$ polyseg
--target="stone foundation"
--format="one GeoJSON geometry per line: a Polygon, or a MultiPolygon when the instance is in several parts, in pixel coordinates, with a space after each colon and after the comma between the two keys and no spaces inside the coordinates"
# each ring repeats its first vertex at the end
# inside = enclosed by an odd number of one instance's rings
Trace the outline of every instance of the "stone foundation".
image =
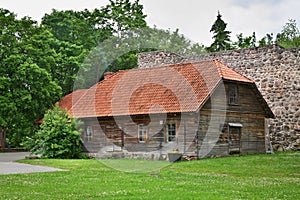
{"type": "Polygon", "coordinates": [[[119,159],[123,158],[128,159],[135,159],[154,160],[167,160],[167,158],[168,158],[166,153],[152,152],[132,152],[124,151],[120,151],[118,152],[110,152],[102,153],[104,152],[98,153],[88,153],[88,157],[92,158],[103,159],[119,159]]]}

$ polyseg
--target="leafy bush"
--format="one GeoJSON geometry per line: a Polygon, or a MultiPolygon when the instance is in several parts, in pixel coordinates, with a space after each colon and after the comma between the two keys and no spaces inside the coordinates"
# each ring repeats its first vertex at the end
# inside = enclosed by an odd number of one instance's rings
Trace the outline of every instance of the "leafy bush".
{"type": "Polygon", "coordinates": [[[77,126],[80,125],[74,118],[71,117],[57,106],[52,109],[53,110],[48,110],[44,117],[43,122],[40,127],[40,128],[33,138],[28,138],[27,144],[30,148],[30,151],[35,154],[41,154],[42,157],[47,158],[77,158],[81,157],[82,147],[82,142],[79,131],[77,130],[77,126]]]}

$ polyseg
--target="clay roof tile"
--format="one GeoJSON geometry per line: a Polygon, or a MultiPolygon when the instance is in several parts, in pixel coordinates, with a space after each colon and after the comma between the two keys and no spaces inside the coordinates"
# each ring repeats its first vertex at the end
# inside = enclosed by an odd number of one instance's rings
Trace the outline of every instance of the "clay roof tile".
{"type": "Polygon", "coordinates": [[[191,112],[195,111],[202,105],[222,79],[250,83],[254,82],[217,60],[212,60],[193,63],[187,63],[168,65],[167,66],[119,71],[108,78],[98,83],[89,89],[76,91],[69,95],[65,96],[59,105],[69,110],[69,113],[78,118],[128,115],[147,114],[165,112],[169,113],[186,112],[191,112]],[[69,100],[75,97],[75,100],[69,100]]]}

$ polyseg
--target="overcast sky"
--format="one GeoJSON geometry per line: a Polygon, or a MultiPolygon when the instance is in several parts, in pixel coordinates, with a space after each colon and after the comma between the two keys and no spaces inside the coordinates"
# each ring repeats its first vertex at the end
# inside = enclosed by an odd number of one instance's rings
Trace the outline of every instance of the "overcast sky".
{"type": "MultiPolygon", "coordinates": [[[[290,19],[295,19],[299,28],[300,20],[300,0],[139,0],[144,7],[144,12],[147,16],[146,21],[151,27],[155,24],[158,28],[175,30],[177,27],[180,32],[193,41],[208,45],[212,43],[212,35],[209,31],[216,18],[218,10],[222,13],[222,18],[228,25],[227,30],[232,31],[231,36],[231,40],[236,40],[236,34],[241,33],[245,35],[252,35],[252,32],[256,32],[257,39],[259,39],[267,33],[277,33],[281,31],[283,25],[290,19]]],[[[29,16],[38,21],[42,18],[45,13],[50,13],[53,8],[60,10],[83,10],[85,7],[91,10],[108,4],[109,0],[18,0],[0,0],[0,7],[8,9],[18,15],[18,17],[29,16]]]]}

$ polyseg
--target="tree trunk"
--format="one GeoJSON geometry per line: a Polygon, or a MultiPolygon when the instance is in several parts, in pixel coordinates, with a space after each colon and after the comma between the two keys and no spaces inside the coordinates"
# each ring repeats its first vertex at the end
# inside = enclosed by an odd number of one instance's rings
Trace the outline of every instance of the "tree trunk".
{"type": "Polygon", "coordinates": [[[6,144],[6,127],[1,127],[0,130],[0,149],[4,149],[6,144]]]}

